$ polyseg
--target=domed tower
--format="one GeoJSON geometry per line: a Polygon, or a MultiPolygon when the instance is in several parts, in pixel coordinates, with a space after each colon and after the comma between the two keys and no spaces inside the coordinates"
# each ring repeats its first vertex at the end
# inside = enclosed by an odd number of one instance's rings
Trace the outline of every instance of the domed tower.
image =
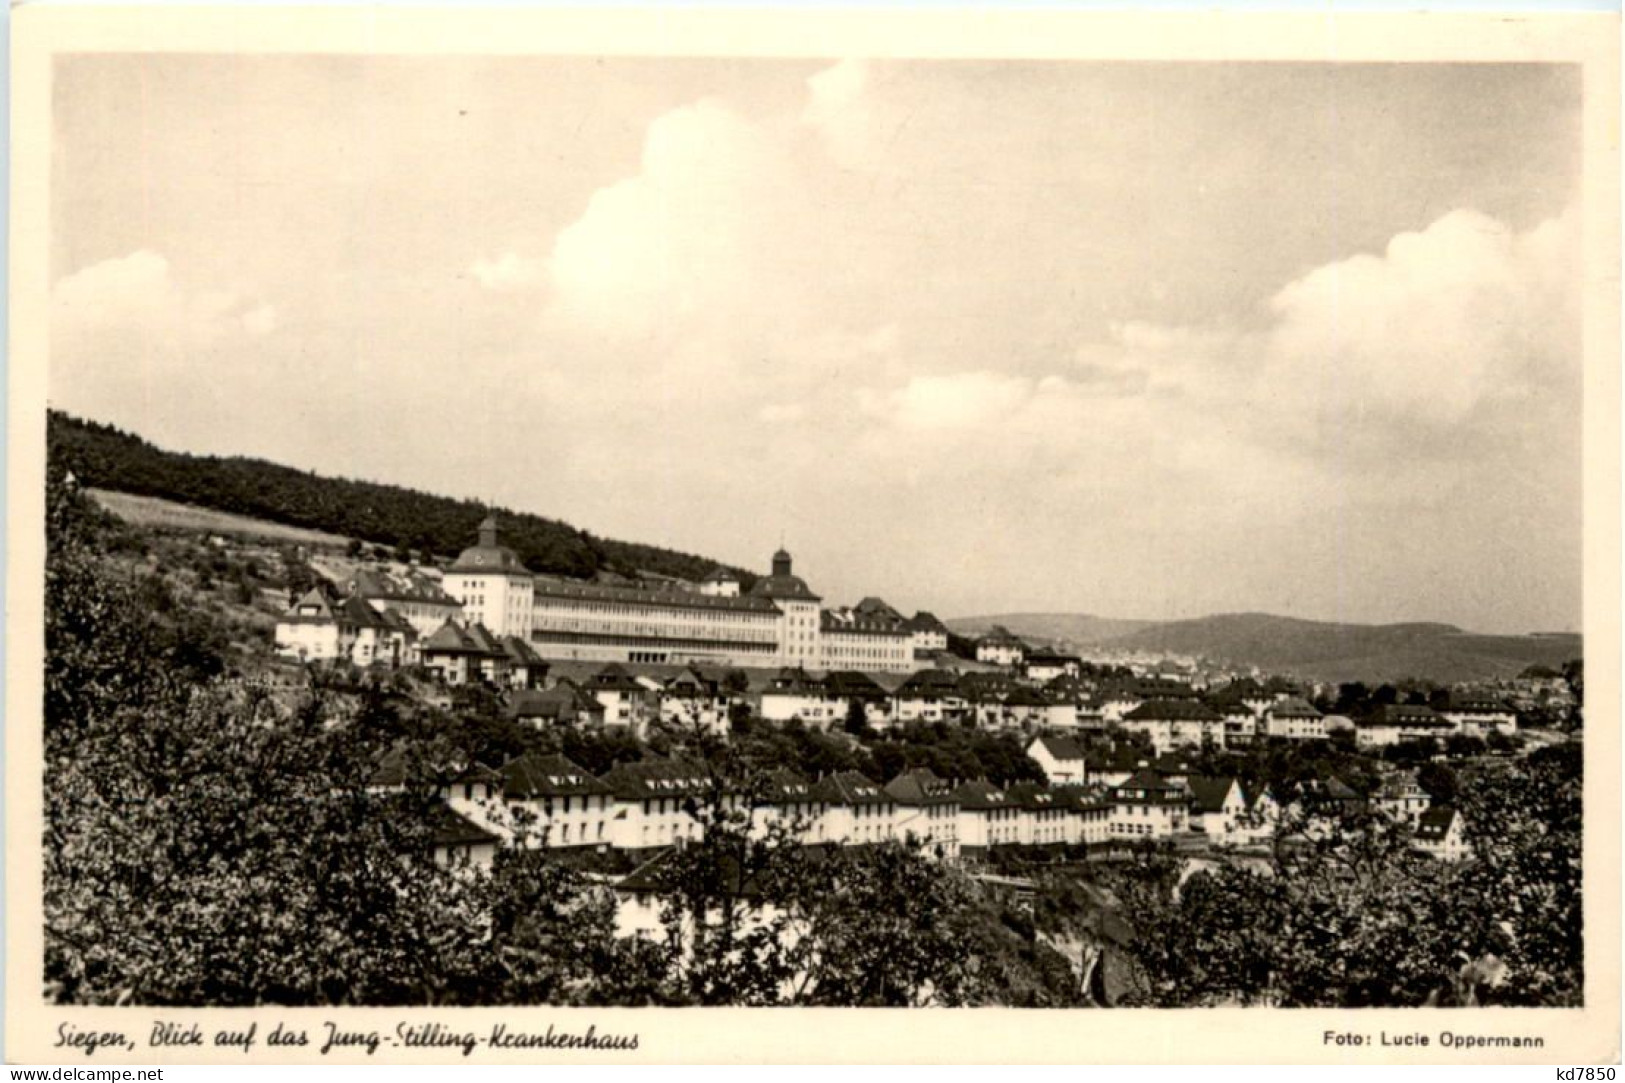
{"type": "Polygon", "coordinates": [[[752,595],[769,599],[781,612],[779,636],[779,659],[782,665],[819,666],[821,656],[821,599],[811,591],[803,580],[793,574],[791,555],[781,547],[772,557],[772,574],[757,581],[751,590],[752,595]]]}
{"type": "Polygon", "coordinates": [[[513,550],[500,544],[498,521],[494,514],[487,516],[477,527],[477,544],[463,551],[444,576],[444,591],[463,604],[464,619],[470,623],[479,623],[498,636],[516,636],[528,641],[531,634],[531,615],[533,600],[533,578],[513,550]]]}

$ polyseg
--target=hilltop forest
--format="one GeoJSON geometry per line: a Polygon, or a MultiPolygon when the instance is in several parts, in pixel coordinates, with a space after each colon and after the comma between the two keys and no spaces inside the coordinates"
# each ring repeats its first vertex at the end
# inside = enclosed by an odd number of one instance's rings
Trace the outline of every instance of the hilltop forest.
{"type": "MultiPolygon", "coordinates": [[[[155,497],[337,534],[430,556],[451,556],[472,543],[479,521],[492,509],[503,523],[503,540],[532,571],[588,579],[604,571],[630,577],[640,572],[696,580],[717,566],[714,560],[653,546],[603,539],[558,520],[384,484],[324,476],[253,458],[200,456],[163,450],[129,432],[53,410],[48,413],[47,442],[51,470],[70,470],[81,485],[155,497]]],[[[748,587],[755,577],[743,569],[735,569],[748,587]]]]}

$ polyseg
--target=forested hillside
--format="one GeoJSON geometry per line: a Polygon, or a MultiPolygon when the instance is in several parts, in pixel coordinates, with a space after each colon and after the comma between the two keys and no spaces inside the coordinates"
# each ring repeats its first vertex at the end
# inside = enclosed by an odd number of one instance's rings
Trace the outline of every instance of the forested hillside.
{"type": "MultiPolygon", "coordinates": [[[[256,459],[200,456],[164,450],[114,427],[51,411],[48,417],[48,452],[52,466],[71,470],[82,485],[163,498],[441,556],[451,556],[473,542],[477,526],[488,510],[482,505],[390,485],[328,477],[256,459]]],[[[716,565],[709,559],[652,546],[602,539],[560,521],[499,508],[504,540],[533,571],[585,578],[605,570],[625,575],[640,571],[689,579],[700,579],[716,565]]],[[[748,584],[754,577],[742,569],[736,569],[748,584]]]]}

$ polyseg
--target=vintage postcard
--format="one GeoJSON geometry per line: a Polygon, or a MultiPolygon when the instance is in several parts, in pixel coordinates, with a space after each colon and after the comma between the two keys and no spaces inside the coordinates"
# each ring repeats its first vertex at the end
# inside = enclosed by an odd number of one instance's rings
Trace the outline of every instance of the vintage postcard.
{"type": "Polygon", "coordinates": [[[6,1055],[20,1064],[1108,1061],[1599,1064],[1619,1059],[1619,85],[1617,16],[667,11],[23,7],[14,16],[7,640],[6,1055]]]}

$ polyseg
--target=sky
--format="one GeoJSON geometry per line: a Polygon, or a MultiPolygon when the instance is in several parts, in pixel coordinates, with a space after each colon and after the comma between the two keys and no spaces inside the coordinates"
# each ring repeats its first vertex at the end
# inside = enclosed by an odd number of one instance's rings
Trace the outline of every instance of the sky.
{"type": "Polygon", "coordinates": [[[79,55],[57,61],[53,109],[50,404],[191,453],[254,455],[332,475],[389,482],[556,517],[603,536],[666,545],[764,571],[781,540],[812,587],[836,604],[871,594],[943,616],[1038,610],[1160,620],[1246,610],[1362,623],[1436,619],[1487,632],[1578,630],[1581,611],[1580,78],[1566,66],[718,59],[79,55]]]}

